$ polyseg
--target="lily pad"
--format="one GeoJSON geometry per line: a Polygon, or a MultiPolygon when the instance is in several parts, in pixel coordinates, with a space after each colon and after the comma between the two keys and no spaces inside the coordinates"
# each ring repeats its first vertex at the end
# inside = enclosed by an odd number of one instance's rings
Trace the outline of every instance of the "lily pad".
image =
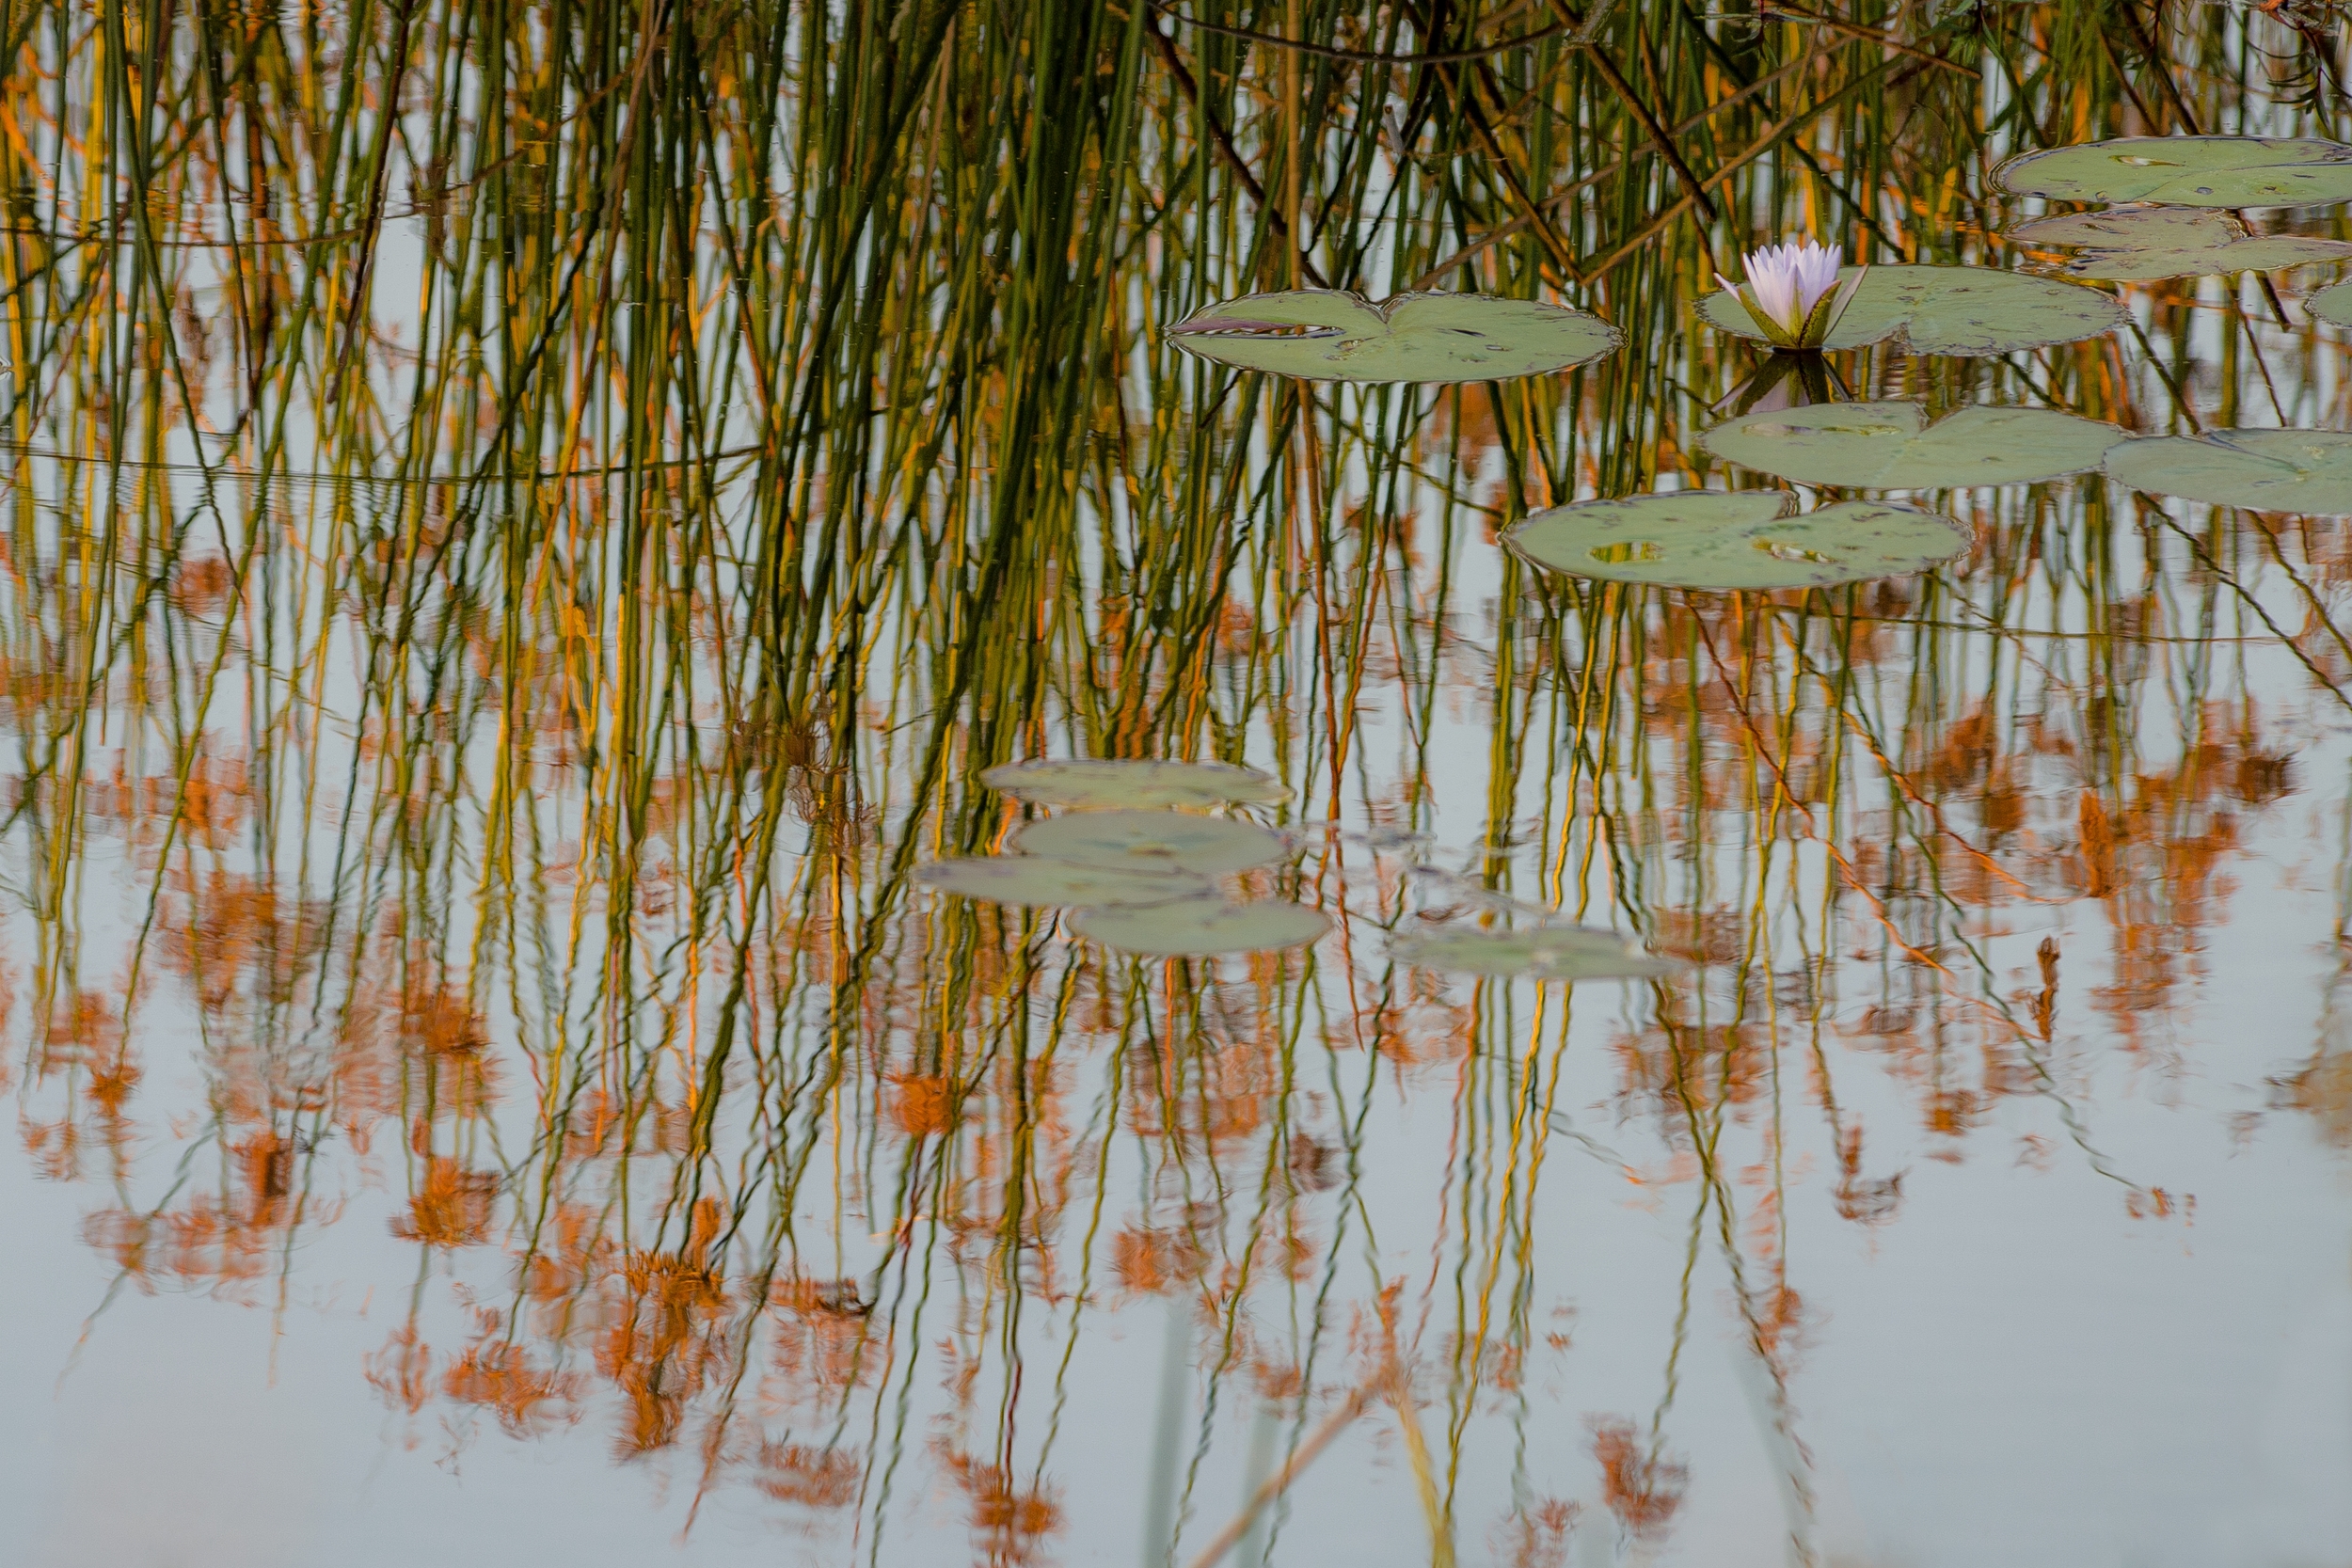
{"type": "Polygon", "coordinates": [[[1025,802],[1066,807],[1202,807],[1225,803],[1274,804],[1289,800],[1289,791],[1275,779],[1258,770],[1221,763],[1108,759],[1041,759],[998,765],[979,775],[986,785],[1025,802]]]}
{"type": "Polygon", "coordinates": [[[2034,152],[2010,159],[1994,171],[1994,184],[2009,192],[2073,201],[2153,202],[2178,206],[2236,209],[2329,204],[2352,200],[2352,147],[2320,139],[2197,135],[2159,137],[2126,137],[2034,152]]]}
{"type": "MultiPolygon", "coordinates": [[[[1917,265],[1875,265],[1840,270],[1841,281],[1862,270],[1862,280],[1821,345],[1826,350],[1851,349],[1900,336],[1914,354],[1963,356],[1995,355],[2096,337],[2122,325],[2128,315],[2116,299],[2080,285],[2021,274],[1976,268],[1917,265]]],[[[1719,291],[1700,301],[1700,314],[1719,330],[1760,340],[1761,330],[1735,294],[1719,291]]]]}
{"type": "Polygon", "coordinates": [[[1028,823],[1014,836],[1013,847],[1031,856],[1048,856],[1090,865],[1180,872],[1214,876],[1272,863],[1287,857],[1291,849],[1282,838],[1251,823],[1227,818],[1192,816],[1168,811],[1108,811],[1081,813],[1028,823]]]}
{"type": "Polygon", "coordinates": [[[914,879],[924,885],[966,897],[1015,905],[1103,908],[1144,907],[1208,895],[1213,886],[1204,877],[1146,866],[1115,867],[1022,854],[942,860],[917,868],[914,879]]]}
{"type": "Polygon", "coordinates": [[[1573,981],[1594,979],[1657,977],[1678,972],[1688,965],[1643,955],[1636,943],[1612,933],[1578,927],[1539,927],[1507,930],[1465,927],[1392,937],[1388,946],[1393,958],[1415,967],[1487,975],[1573,981]]]}
{"type": "Polygon", "coordinates": [[[1540,566],[1588,578],[1714,591],[1817,587],[1926,570],[1966,550],[1973,532],[1955,519],[1900,505],[1843,502],[1803,516],[1787,516],[1793,498],[1780,491],[1723,492],[1685,491],[1577,503],[1533,515],[1508,531],[1509,545],[1540,566]]]}
{"type": "Polygon", "coordinates": [[[1072,928],[1079,935],[1120,951],[1155,956],[1200,956],[1295,947],[1315,941],[1329,927],[1327,917],[1305,906],[1274,900],[1235,906],[1203,899],[1145,909],[1087,911],[1073,918],[1072,928]]]}
{"type": "Polygon", "coordinates": [[[1811,484],[1918,490],[2038,482],[2095,468],[2107,450],[2125,436],[2114,426],[2047,409],[1984,406],[1964,407],[1929,427],[1922,404],[1898,401],[1821,404],[1754,414],[1716,426],[1700,436],[1704,449],[1743,467],[1811,484]]]}
{"type": "Polygon", "coordinates": [[[2179,277],[2275,270],[2352,257],[2352,243],[2298,235],[2249,236],[2243,223],[2224,213],[2177,208],[2150,208],[2072,214],[2037,220],[2010,230],[2010,238],[2040,244],[2086,247],[2083,254],[2063,264],[2070,276],[2099,280],[2145,281],[2179,277]]]}
{"type": "Polygon", "coordinates": [[[2309,296],[2303,302],[2304,309],[2310,317],[2352,328],[2352,279],[2332,285],[2309,296]]]}
{"type": "Polygon", "coordinates": [[[1203,357],[1236,367],[1303,379],[1439,384],[1511,379],[1559,371],[1613,354],[1623,342],[1618,329],[1584,311],[1534,301],[1450,293],[1405,293],[1374,305],[1356,293],[1338,291],[1298,290],[1250,295],[1204,307],[1168,331],[1178,346],[1203,357]]]}
{"type": "Polygon", "coordinates": [[[2129,441],[2107,452],[2105,467],[2111,477],[2139,491],[2249,510],[2321,516],[2352,516],[2352,434],[2306,430],[2234,429],[2213,432],[2200,437],[2156,437],[2129,441]]]}

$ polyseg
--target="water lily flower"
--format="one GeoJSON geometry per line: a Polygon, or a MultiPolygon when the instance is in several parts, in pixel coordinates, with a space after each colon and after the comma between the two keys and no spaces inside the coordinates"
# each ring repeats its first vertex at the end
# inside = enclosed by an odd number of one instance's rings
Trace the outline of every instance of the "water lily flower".
{"type": "Polygon", "coordinates": [[[1717,274],[1717,283],[1739,299],[1770,342],[1779,349],[1818,349],[1842,313],[1867,269],[1859,269],[1841,285],[1842,245],[1822,247],[1809,238],[1751,252],[1745,257],[1746,286],[1717,274]]]}

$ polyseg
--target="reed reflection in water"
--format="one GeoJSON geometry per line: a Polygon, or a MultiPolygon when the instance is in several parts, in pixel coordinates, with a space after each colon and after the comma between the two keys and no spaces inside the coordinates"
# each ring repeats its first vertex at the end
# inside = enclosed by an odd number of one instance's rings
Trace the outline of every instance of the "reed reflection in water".
{"type": "MultiPolygon", "coordinates": [[[[2007,154],[2129,134],[2344,137],[2342,21],[2328,6],[1854,5],[1713,16],[1686,5],[1095,4],[91,6],[49,0],[4,12],[5,430],[6,1023],[21,1149],[5,1170],[6,1513],[25,1562],[374,1563],[432,1552],[527,1561],[1728,1563],[2317,1563],[2352,1539],[2352,1286],[2344,1246],[2347,550],[2340,522],[2169,499],[2091,475],[1907,498],[1967,525],[1968,553],[1931,572],[1830,588],[1695,594],[1539,571],[1502,532],[1567,501],[1771,483],[1702,446],[1765,357],[1694,312],[1741,250],[1811,232],[1869,266],[2058,267],[1988,173],[2007,154]],[[1201,874],[1241,909],[1303,905],[1328,928],[1273,950],[1156,957],[1089,940],[1082,914],[967,899],[924,879],[1068,814],[981,777],[1023,758],[1216,760],[1273,781],[1238,800],[1095,801],[1255,824],[1280,852],[1201,874]],[[1602,318],[1623,347],[1568,371],[1454,386],[1307,382],[1221,368],[1167,331],[1220,300],[1321,287],[1540,298],[1602,318]],[[1585,984],[1420,966],[1444,937],[1609,929],[1674,966],[1585,984]]],[[[2122,284],[2122,331],[1976,359],[1846,350],[1769,394],[2052,407],[2139,435],[2346,426],[2344,330],[2303,310],[2336,265],[2122,284]]],[[[2346,239],[2343,205],[2253,213],[2263,232],[2346,239]]]]}

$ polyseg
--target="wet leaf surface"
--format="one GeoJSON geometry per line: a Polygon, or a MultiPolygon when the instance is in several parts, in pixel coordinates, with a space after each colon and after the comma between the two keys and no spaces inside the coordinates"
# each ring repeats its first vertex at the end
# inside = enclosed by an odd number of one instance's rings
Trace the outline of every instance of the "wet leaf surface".
{"type": "Polygon", "coordinates": [[[1801,516],[1789,516],[1795,498],[1776,490],[1729,493],[1691,491],[1578,503],[1532,515],[1505,534],[1510,546],[1541,566],[1582,577],[1712,591],[1817,587],[1927,570],[1967,550],[1973,531],[1952,518],[1899,505],[1844,502],[1801,516]]]}
{"type": "Polygon", "coordinates": [[[2304,302],[2304,308],[2312,318],[2342,326],[2352,327],[2352,280],[2346,280],[2312,293],[2304,302]]]}
{"type": "Polygon", "coordinates": [[[1275,863],[1292,853],[1286,841],[1266,830],[1237,819],[1186,815],[1171,811],[1104,811],[1077,813],[1025,824],[1014,836],[1010,846],[1023,853],[1120,869],[1152,868],[1204,875],[1218,875],[1275,863]]]}
{"type": "Polygon", "coordinates": [[[1476,294],[1408,293],[1374,305],[1359,295],[1333,291],[1292,291],[1251,295],[1205,307],[1168,330],[1168,341],[1195,355],[1239,368],[1302,379],[1440,384],[1518,378],[1564,370],[1613,353],[1623,341],[1616,328],[1588,313],[1555,305],[1476,294]]]}
{"type": "Polygon", "coordinates": [[[2070,276],[2097,280],[2149,281],[2169,277],[2275,270],[2352,257],[2352,243],[2310,236],[2285,235],[2249,237],[2243,222],[2224,213],[2173,208],[2146,209],[2073,214],[2038,220],[2012,228],[2010,237],[2037,245],[2084,247],[2083,253],[2063,264],[2070,276]]]}
{"type": "MultiPolygon", "coordinates": [[[[1836,325],[1821,342],[1825,351],[1844,350],[1896,340],[1916,354],[1981,356],[2080,341],[2111,332],[2127,319],[2122,307],[2111,297],[2081,285],[1992,269],[1923,265],[1876,265],[1867,268],[1836,325]]],[[[1711,325],[1738,336],[1761,340],[1761,331],[1735,295],[1718,291],[1700,301],[1700,313],[1711,325]]],[[[1847,268],[1839,276],[1850,279],[1858,269],[1847,268]]]]}
{"type": "Polygon", "coordinates": [[[2315,138],[2270,138],[2219,135],[2119,138],[2027,153],[2010,160],[1994,172],[1994,185],[2010,193],[2084,202],[2151,202],[2193,207],[2237,209],[2330,204],[2352,200],[2352,147],[2315,138]]]}
{"type": "Polygon", "coordinates": [[[1211,956],[1232,953],[1278,951],[1311,943],[1329,928],[1329,920],[1318,911],[1296,904],[1270,900],[1239,905],[1200,900],[1145,909],[1087,911],[1072,919],[1072,928],[1081,936],[1123,952],[1151,956],[1211,956]]]}
{"type": "Polygon", "coordinates": [[[2105,469],[2113,478],[2140,491],[2249,510],[2322,516],[2352,516],[2352,433],[2269,429],[2215,431],[2199,437],[2154,437],[2128,441],[2106,453],[2105,469]]]}
{"type": "Polygon", "coordinates": [[[1039,855],[1018,854],[941,860],[917,868],[914,879],[928,887],[966,897],[1011,905],[1112,908],[1146,906],[1206,895],[1212,886],[1206,879],[1176,871],[1148,867],[1122,867],[1054,859],[1039,855]]]}
{"type": "Polygon", "coordinates": [[[1821,404],[1749,415],[1708,429],[1700,440],[1706,451],[1746,467],[1811,484],[1856,488],[1924,490],[2039,482],[2090,470],[2125,433],[2114,426],[2042,408],[1977,406],[1963,408],[1929,426],[1924,406],[1908,401],[1821,404]]]}

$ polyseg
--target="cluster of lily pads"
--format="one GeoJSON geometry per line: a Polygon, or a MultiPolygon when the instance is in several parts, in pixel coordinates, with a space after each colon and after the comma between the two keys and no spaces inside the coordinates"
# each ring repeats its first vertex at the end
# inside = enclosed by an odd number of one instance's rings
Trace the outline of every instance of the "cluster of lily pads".
{"type": "MultiPolygon", "coordinates": [[[[1894,341],[1920,356],[1990,356],[2083,341],[2125,324],[2122,302],[2086,284],[2276,269],[2352,258],[2352,244],[2313,236],[2252,234],[2244,210],[2352,202],[2352,147],[2310,138],[2131,137],[2027,154],[2004,164],[1994,179],[2009,194],[2107,206],[2102,211],[2038,217],[2010,230],[2012,241],[2077,250],[2057,277],[1980,268],[1909,264],[1843,267],[1840,250],[1805,242],[1751,254],[1747,277],[1699,302],[1703,321],[1812,366],[1804,387],[1827,388],[1820,354],[1894,341]]],[[[1329,926],[1321,912],[1286,901],[1231,902],[1217,879],[1287,860],[1292,839],[1210,808],[1281,802],[1287,794],[1266,774],[1221,764],[1071,759],[1005,764],[981,775],[993,789],[1060,813],[1022,826],[1003,854],[935,862],[916,873],[928,886],[979,900],[1072,909],[1076,934],[1130,953],[1172,956],[1286,948],[1315,941],[1329,926]]],[[[2352,433],[2242,428],[2192,436],[2137,437],[2113,425],[2042,407],[1970,406],[1931,424],[1918,403],[1815,399],[1794,407],[1750,404],[1699,436],[1705,450],[1737,466],[1814,487],[1918,492],[2041,482],[2096,469],[2139,491],[2257,511],[2352,516],[2352,433]]],[[[1931,569],[1967,550],[1973,531],[1950,516],[1898,502],[1842,500],[1798,515],[1789,492],[1680,490],[1581,501],[1531,515],[1506,531],[1507,546],[1540,566],[1587,578],[1712,591],[1810,588],[1931,569]]],[[[1459,293],[1405,293],[1376,305],[1350,292],[1293,289],[1209,305],[1168,330],[1184,350],[1234,368],[1300,379],[1427,384],[1499,381],[1561,372],[1615,353],[1623,335],[1594,314],[1554,304],[1459,293]]],[[[1674,968],[1614,933],[1562,925],[1545,911],[1516,909],[1509,927],[1458,920],[1391,939],[1392,956],[1417,967],[1565,980],[1656,975],[1674,968]]],[[[2352,326],[2352,281],[2305,301],[2313,318],[2352,326]]]]}
{"type": "MultiPolygon", "coordinates": [[[[1841,268],[1837,249],[1794,245],[1751,255],[1748,279],[1701,300],[1698,314],[1712,326],[1796,356],[1896,341],[1917,356],[1993,356],[2100,337],[2127,322],[2122,303],[2087,283],[2270,270],[2352,258],[2352,244],[2315,236],[2250,234],[2246,209],[2352,202],[2352,147],[2312,138],[2176,136],[2124,138],[2025,154],[1997,169],[1994,182],[2010,194],[2108,205],[2106,210],[2036,218],[2010,230],[2013,241],[2079,250],[2056,277],[1982,268],[1904,264],[1841,268]]],[[[2193,436],[2135,437],[2117,426],[2043,408],[1969,406],[1930,426],[1921,404],[1882,400],[1744,412],[1701,434],[1704,449],[1740,467],[1812,486],[1917,492],[2044,481],[2096,470],[2142,492],[2257,511],[2352,516],[2352,434],[2312,430],[2232,429],[2193,436]]],[[[1798,515],[1787,493],[1680,490],[1571,503],[1526,517],[1505,541],[1536,565],[1578,576],[1703,590],[1805,588],[1927,570],[1966,551],[1973,531],[1950,516],[1895,502],[1841,501],[1798,515]]],[[[1502,380],[1564,371],[1613,354],[1622,335],[1597,317],[1566,307],[1470,294],[1411,293],[1375,305],[1351,293],[1295,289],[1208,305],[1169,330],[1178,346],[1224,365],[1302,379],[1437,384],[1502,380]]],[[[2305,300],[2312,318],[2352,326],[2352,280],[2305,300]]]]}
{"type": "MultiPolygon", "coordinates": [[[[2126,138],[2024,155],[2002,166],[1995,180],[2011,193],[2074,201],[2113,203],[2105,211],[2043,217],[2011,228],[2010,239],[2079,250],[2062,268],[2067,275],[2084,279],[2143,282],[2180,277],[2261,272],[2352,259],[2352,243],[2312,235],[2249,233],[2242,214],[2254,209],[2334,206],[2352,200],[2352,147],[2314,138],[2184,136],[2126,138]]],[[[2308,296],[2302,307],[2311,318],[2352,327],[2352,280],[2345,279],[2308,296]]]]}
{"type": "MultiPolygon", "coordinates": [[[[1120,951],[1164,958],[1284,949],[1312,942],[1329,927],[1326,915],[1282,899],[1232,902],[1219,891],[1220,879],[1281,863],[1295,851],[1293,839],[1244,819],[1201,814],[1215,807],[1279,804],[1289,797],[1279,782],[1254,769],[1217,763],[1099,759],[1042,759],[997,766],[982,772],[982,783],[1009,796],[1058,813],[1025,823],[1000,854],[938,860],[917,869],[916,880],[942,892],[1004,905],[1070,909],[1075,934],[1120,951]]],[[[1553,923],[1543,911],[1512,908],[1529,920],[1514,929],[1458,922],[1391,940],[1392,957],[1415,966],[1473,974],[1569,980],[1654,976],[1680,966],[1644,955],[1638,944],[1613,932],[1553,923]]]]}
{"type": "Polygon", "coordinates": [[[1313,909],[1284,901],[1232,902],[1220,894],[1219,879],[1286,861],[1294,850],[1286,837],[1238,817],[1199,815],[1200,807],[1282,802],[1288,796],[1279,782],[1257,770],[1216,763],[1068,759],[1006,764],[982,772],[983,783],[1020,800],[1064,810],[1022,825],[1002,854],[936,861],[918,869],[917,880],[943,891],[999,904],[1073,909],[1073,930],[1108,947],[1137,954],[1173,957],[1287,948],[1312,942],[1327,928],[1327,919],[1313,909]]]}

